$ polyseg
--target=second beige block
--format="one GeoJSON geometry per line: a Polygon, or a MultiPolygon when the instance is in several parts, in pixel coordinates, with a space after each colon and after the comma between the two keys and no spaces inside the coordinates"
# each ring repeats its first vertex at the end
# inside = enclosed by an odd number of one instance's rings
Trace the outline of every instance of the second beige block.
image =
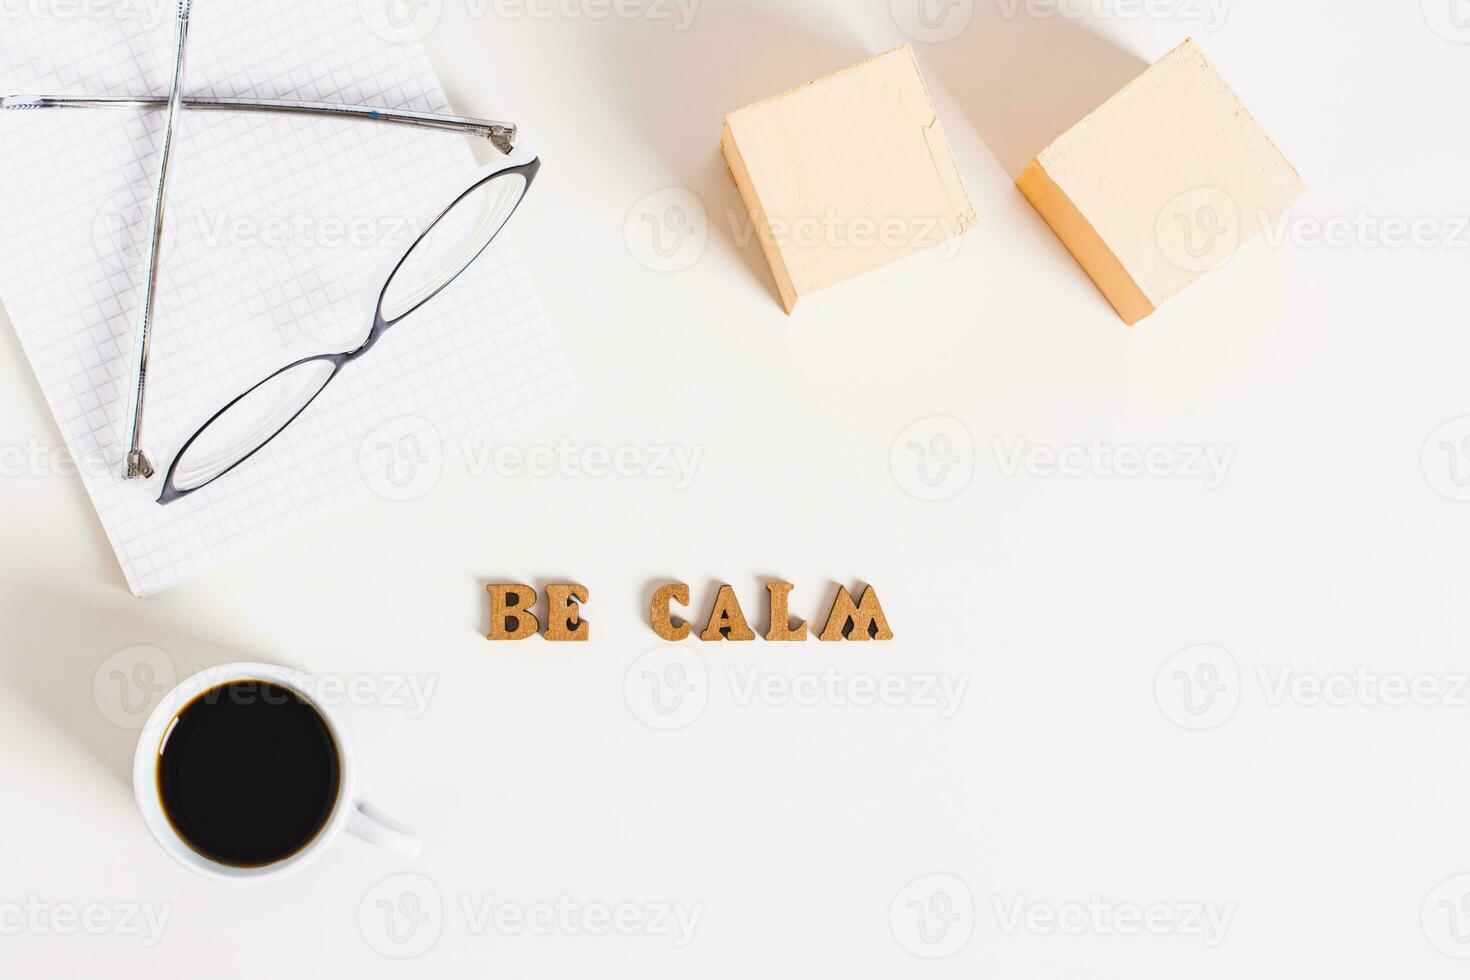
{"type": "Polygon", "coordinates": [[[1042,152],[1019,179],[1017,184],[1129,325],[1136,323],[1198,278],[1229,259],[1238,247],[1280,216],[1305,190],[1305,184],[1193,41],[1185,42],[1042,152]]]}

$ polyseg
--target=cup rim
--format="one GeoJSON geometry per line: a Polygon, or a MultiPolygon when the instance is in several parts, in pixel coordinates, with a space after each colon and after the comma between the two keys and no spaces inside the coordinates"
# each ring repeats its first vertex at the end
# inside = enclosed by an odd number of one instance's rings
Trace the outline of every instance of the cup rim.
{"type": "Polygon", "coordinates": [[[135,799],[145,823],[156,842],[179,863],[202,876],[216,880],[261,882],[294,873],[313,861],[344,830],[352,812],[354,768],[348,743],[331,710],[312,694],[312,675],[294,668],[261,663],[240,662],[205,668],[180,682],[157,703],[143,727],[134,754],[132,780],[135,799]],[[176,831],[166,815],[157,787],[156,754],[177,713],[198,695],[213,688],[239,680],[260,680],[283,686],[311,705],[323,719],[334,741],[339,757],[340,781],[332,813],[310,842],[286,858],[256,868],[235,867],[212,860],[191,847],[176,831]]]}

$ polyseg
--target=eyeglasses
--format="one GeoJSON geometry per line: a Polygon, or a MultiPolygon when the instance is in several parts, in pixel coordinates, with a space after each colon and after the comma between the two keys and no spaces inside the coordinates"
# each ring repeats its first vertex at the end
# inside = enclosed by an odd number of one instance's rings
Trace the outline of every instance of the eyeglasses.
{"type": "Polygon", "coordinates": [[[142,449],[143,415],[163,231],[166,197],[174,138],[183,107],[183,89],[192,0],[178,0],[175,39],[175,60],[162,145],[159,157],[151,222],[150,247],[144,280],[143,301],[135,327],[133,342],[131,378],[133,383],[133,396],[128,406],[127,422],[128,444],[124,470],[124,479],[146,479],[154,474],[153,466],[142,449]]]}
{"type": "MultiPolygon", "coordinates": [[[[191,98],[182,102],[185,109],[298,114],[356,119],[457,132],[487,138],[505,157],[479,171],[433,218],[392,267],[378,292],[373,323],[364,341],[349,350],[312,356],[286,364],[217,409],[184,443],[169,466],[158,502],[165,505],[207,487],[246,462],[300,417],[347,365],[369,353],[387,330],[416,312],[451,284],[486,251],[515,212],[541,167],[539,158],[528,149],[515,147],[517,128],[511,123],[436,114],[310,102],[191,98]]],[[[124,97],[16,96],[0,98],[0,109],[85,108],[167,108],[168,99],[124,97]]]]}
{"type": "Polygon", "coordinates": [[[280,368],[222,406],[185,442],[168,469],[159,503],[169,503],[215,482],[263,448],[297,418],[348,365],[368,353],[388,329],[403,321],[458,278],[490,245],[517,208],[538,171],[540,160],[525,154],[515,155],[480,172],[417,238],[387,276],[378,295],[373,324],[364,341],[352,349],[300,359],[280,368]]]}
{"type": "MultiPolygon", "coordinates": [[[[390,123],[464,134],[489,139],[502,153],[511,153],[517,137],[517,127],[511,123],[440,114],[348,105],[287,100],[254,100],[223,98],[186,97],[182,101],[183,108],[193,111],[216,111],[300,115],[390,123]]],[[[17,110],[78,108],[85,109],[127,108],[159,110],[168,108],[168,99],[159,97],[37,95],[12,95],[0,97],[0,108],[17,110]]]]}

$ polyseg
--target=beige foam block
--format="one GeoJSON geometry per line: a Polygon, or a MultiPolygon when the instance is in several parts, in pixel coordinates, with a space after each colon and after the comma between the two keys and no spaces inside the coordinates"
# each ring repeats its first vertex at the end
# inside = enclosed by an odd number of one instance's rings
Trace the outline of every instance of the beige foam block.
{"type": "Polygon", "coordinates": [[[1038,155],[1018,180],[1018,186],[1067,246],[1126,322],[1133,325],[1203,274],[1226,262],[1239,246],[1272,222],[1307,190],[1303,182],[1192,39],[1173,51],[1038,155]]]}
{"type": "Polygon", "coordinates": [[[783,304],[790,314],[802,299],[950,241],[974,227],[977,219],[911,48],[905,46],[730,114],[725,121],[721,147],[774,275],[783,304]]]}

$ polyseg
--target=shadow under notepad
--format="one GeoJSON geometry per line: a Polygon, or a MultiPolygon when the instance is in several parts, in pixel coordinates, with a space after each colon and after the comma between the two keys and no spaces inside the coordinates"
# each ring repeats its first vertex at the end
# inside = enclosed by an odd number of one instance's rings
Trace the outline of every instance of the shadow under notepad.
{"type": "MultiPolygon", "coordinates": [[[[95,560],[86,566],[102,583],[111,588],[127,594],[126,580],[80,474],[53,473],[45,477],[53,492],[66,495],[73,502],[78,518],[88,529],[95,546],[92,553],[95,560]]],[[[0,305],[0,356],[21,367],[18,372],[33,404],[46,406],[45,394],[20,343],[18,333],[9,319],[6,309],[0,305]]],[[[66,443],[48,410],[47,430],[43,437],[44,444],[60,447],[66,443]]],[[[73,565],[72,576],[79,576],[82,572],[73,565]]],[[[90,458],[87,465],[99,465],[97,458],[90,458]]],[[[121,468],[121,455],[117,465],[121,468]]]]}
{"type": "Polygon", "coordinates": [[[1088,30],[1079,22],[1059,14],[1044,18],[1032,17],[1023,3],[1009,16],[1001,0],[979,0],[972,24],[954,41],[918,48],[922,64],[936,75],[956,102],[960,104],[1004,171],[1014,180],[1038,153],[1146,69],[1148,63],[1088,30]]]}

